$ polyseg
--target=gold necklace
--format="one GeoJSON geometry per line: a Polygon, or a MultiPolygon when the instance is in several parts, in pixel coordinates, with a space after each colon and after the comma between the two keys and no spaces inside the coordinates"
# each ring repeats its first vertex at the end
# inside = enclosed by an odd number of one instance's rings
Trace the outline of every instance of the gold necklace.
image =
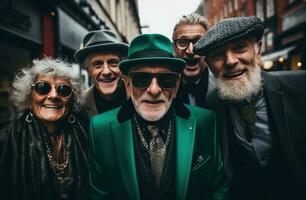
{"type": "Polygon", "coordinates": [[[62,174],[62,171],[68,166],[70,155],[69,157],[69,152],[65,144],[65,140],[64,135],[61,143],[63,150],[63,162],[61,163],[56,161],[52,152],[51,153],[51,148],[50,148],[48,143],[46,139],[48,138],[45,138],[44,142],[46,147],[47,157],[53,171],[56,175],[58,175],[62,174]]]}

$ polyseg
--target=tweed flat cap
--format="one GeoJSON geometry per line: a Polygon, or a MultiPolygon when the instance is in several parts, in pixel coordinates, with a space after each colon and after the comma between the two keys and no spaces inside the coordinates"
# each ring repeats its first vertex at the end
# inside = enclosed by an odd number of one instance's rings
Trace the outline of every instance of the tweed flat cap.
{"type": "Polygon", "coordinates": [[[264,26],[262,20],[255,16],[251,16],[249,17],[239,17],[223,19],[212,27],[212,28],[208,30],[206,34],[195,44],[194,51],[197,54],[206,56],[210,51],[227,43],[234,40],[247,36],[254,36],[257,40],[261,39],[264,30],[264,26]]]}

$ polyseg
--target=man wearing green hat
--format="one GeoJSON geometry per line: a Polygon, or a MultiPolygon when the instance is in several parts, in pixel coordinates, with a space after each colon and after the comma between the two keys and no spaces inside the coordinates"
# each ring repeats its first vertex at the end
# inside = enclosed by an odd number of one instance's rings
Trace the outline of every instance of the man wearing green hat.
{"type": "Polygon", "coordinates": [[[124,199],[137,200],[174,199],[178,200],[191,199],[225,199],[227,191],[227,181],[224,175],[218,135],[216,129],[214,113],[205,109],[189,106],[176,102],[175,98],[180,81],[180,74],[185,66],[184,60],[173,57],[173,48],[170,40],[165,36],[158,34],[143,34],[133,39],[130,46],[127,59],[118,65],[125,76],[126,87],[131,97],[124,105],[117,109],[92,117],[90,128],[90,181],[91,199],[124,199]]]}
{"type": "Polygon", "coordinates": [[[89,32],[85,35],[80,49],[75,52],[74,56],[76,61],[85,67],[90,77],[93,84],[84,94],[85,103],[80,111],[88,121],[91,116],[92,116],[112,109],[121,106],[127,98],[125,88],[122,79],[122,75],[119,68],[119,62],[127,56],[128,45],[120,42],[114,33],[108,30],[98,30],[89,32]]]}

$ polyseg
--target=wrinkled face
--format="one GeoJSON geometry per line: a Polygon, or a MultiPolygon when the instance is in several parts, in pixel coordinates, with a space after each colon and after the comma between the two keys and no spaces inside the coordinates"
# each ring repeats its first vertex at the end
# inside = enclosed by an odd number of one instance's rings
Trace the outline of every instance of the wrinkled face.
{"type": "Polygon", "coordinates": [[[176,56],[185,60],[187,64],[183,72],[184,76],[184,78],[188,81],[189,79],[194,80],[195,80],[199,79],[202,73],[206,66],[203,56],[199,56],[194,54],[193,49],[194,51],[194,45],[206,32],[205,28],[201,25],[197,24],[195,25],[191,25],[187,24],[185,25],[180,25],[176,30],[173,37],[174,44],[174,48],[176,56]]]}
{"type": "Polygon", "coordinates": [[[119,68],[120,56],[114,53],[96,53],[88,56],[86,61],[85,62],[87,70],[89,75],[92,79],[94,85],[99,92],[104,98],[108,99],[112,99],[113,96],[117,89],[120,82],[121,77],[121,73],[119,68]]]}
{"type": "Polygon", "coordinates": [[[51,132],[57,129],[60,121],[64,119],[69,109],[69,102],[72,97],[73,93],[71,89],[70,84],[67,80],[51,76],[42,75],[38,75],[33,85],[31,94],[32,96],[30,106],[34,115],[43,122],[43,123],[47,128],[49,132],[51,132]]]}
{"type": "Polygon", "coordinates": [[[229,100],[240,101],[247,97],[256,94],[260,90],[261,86],[261,77],[260,73],[261,69],[261,42],[256,42],[249,38],[245,38],[239,40],[233,41],[227,44],[212,51],[206,58],[208,64],[216,79],[219,92],[221,98],[229,100]]]}
{"type": "Polygon", "coordinates": [[[143,66],[131,69],[126,82],[126,86],[129,92],[136,111],[141,117],[148,121],[156,121],[162,118],[166,114],[170,107],[173,99],[176,95],[178,88],[180,80],[179,74],[172,72],[169,67],[163,66],[143,66]]]}

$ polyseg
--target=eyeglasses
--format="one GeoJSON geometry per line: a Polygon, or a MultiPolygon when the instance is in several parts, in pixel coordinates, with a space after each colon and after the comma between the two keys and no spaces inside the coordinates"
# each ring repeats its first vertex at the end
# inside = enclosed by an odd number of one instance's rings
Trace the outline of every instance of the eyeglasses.
{"type": "Polygon", "coordinates": [[[152,73],[144,72],[130,72],[128,74],[131,79],[132,85],[137,88],[141,89],[145,89],[149,87],[152,81],[153,77],[156,77],[159,86],[164,89],[167,89],[176,87],[177,80],[180,78],[180,74],[179,73],[169,72],[152,73]]]}
{"type": "MultiPolygon", "coordinates": [[[[45,81],[40,81],[32,85],[32,90],[33,88],[35,92],[41,95],[45,95],[49,93],[50,93],[52,86],[51,84],[45,81]]],[[[73,90],[70,85],[64,84],[59,84],[55,86],[57,94],[59,94],[61,97],[68,98],[72,95],[73,91],[73,90]]]]}
{"type": "Polygon", "coordinates": [[[197,38],[189,39],[185,38],[177,39],[174,40],[175,47],[180,50],[186,50],[189,46],[191,42],[194,46],[195,44],[200,38],[201,37],[195,37],[197,38]]]}

